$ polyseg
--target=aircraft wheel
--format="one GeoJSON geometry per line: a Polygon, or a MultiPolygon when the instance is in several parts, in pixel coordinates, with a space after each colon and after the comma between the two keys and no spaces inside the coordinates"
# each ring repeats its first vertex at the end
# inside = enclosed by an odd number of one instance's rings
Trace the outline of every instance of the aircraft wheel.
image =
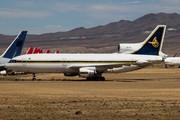
{"type": "Polygon", "coordinates": [[[94,79],[95,81],[99,81],[101,79],[99,77],[95,77],[94,79]]]}
{"type": "Polygon", "coordinates": [[[100,77],[101,82],[102,81],[105,81],[105,78],[104,77],[100,77]]]}
{"type": "Polygon", "coordinates": [[[89,77],[87,77],[86,80],[88,81],[93,80],[89,77]]]}
{"type": "Polygon", "coordinates": [[[36,77],[34,72],[33,75],[33,79],[31,80],[36,81],[36,77]]]}

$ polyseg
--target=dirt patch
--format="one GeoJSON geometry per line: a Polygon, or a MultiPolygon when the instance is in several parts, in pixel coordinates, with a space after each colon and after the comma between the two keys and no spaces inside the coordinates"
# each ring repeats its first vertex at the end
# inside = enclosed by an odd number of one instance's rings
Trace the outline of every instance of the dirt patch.
{"type": "Polygon", "coordinates": [[[145,69],[141,70],[127,73],[117,74],[107,74],[103,75],[107,78],[107,81],[85,81],[84,79],[76,77],[70,77],[66,78],[61,74],[37,74],[39,81],[31,81],[31,75],[24,76],[8,76],[9,80],[5,79],[8,78],[1,76],[0,87],[0,119],[83,119],[81,120],[88,119],[88,120],[95,119],[128,119],[132,120],[136,119],[179,119],[180,115],[180,69],[145,69]],[[18,81],[13,80],[13,77],[18,80],[18,81]]]}

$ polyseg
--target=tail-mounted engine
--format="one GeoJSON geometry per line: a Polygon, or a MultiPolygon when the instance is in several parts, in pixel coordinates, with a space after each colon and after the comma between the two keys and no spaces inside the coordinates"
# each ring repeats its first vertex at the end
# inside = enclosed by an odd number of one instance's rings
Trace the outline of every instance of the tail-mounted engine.
{"type": "Polygon", "coordinates": [[[118,52],[123,53],[127,53],[125,54],[130,53],[131,53],[137,50],[141,47],[142,43],[122,43],[118,45],[118,52]]]}

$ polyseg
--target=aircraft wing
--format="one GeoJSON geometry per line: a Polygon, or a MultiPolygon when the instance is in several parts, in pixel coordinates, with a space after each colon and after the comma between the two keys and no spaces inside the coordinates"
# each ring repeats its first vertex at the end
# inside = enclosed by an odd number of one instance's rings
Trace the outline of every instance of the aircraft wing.
{"type": "Polygon", "coordinates": [[[138,61],[134,64],[133,65],[146,66],[153,64],[152,62],[143,60],[140,60],[138,61]]]}
{"type": "Polygon", "coordinates": [[[91,65],[86,64],[83,64],[79,65],[72,65],[68,67],[71,68],[75,68],[88,67],[105,67],[109,68],[118,67],[122,67],[123,64],[89,64],[91,65]]]}
{"type": "Polygon", "coordinates": [[[145,61],[137,61],[137,62],[130,64],[125,63],[127,64],[118,64],[120,63],[114,64],[89,64],[91,65],[86,64],[82,64],[76,65],[78,64],[74,65],[70,65],[69,68],[73,68],[76,69],[84,67],[102,67],[108,69],[114,68],[121,67],[125,65],[126,66],[136,65],[143,66],[151,65],[152,63],[153,62],[145,61]]]}

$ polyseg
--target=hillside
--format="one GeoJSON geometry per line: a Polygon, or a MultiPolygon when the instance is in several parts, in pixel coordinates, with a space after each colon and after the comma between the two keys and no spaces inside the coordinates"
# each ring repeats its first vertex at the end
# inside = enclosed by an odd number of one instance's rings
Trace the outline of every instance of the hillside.
{"type": "MultiPolygon", "coordinates": [[[[26,41],[23,50],[23,54],[30,47],[37,47],[42,48],[45,50],[49,49],[53,52],[56,50],[65,53],[65,52],[70,53],[70,52],[77,53],[106,53],[117,52],[117,47],[119,43],[127,43],[132,42],[130,43],[142,42],[158,24],[168,25],[167,26],[163,48],[163,52],[171,56],[175,53],[179,53],[180,49],[179,47],[180,43],[180,15],[176,13],[170,14],[163,13],[153,14],[152,13],[141,17],[133,21],[123,20],[118,21],[120,22],[114,22],[103,26],[99,26],[92,28],[86,28],[80,27],[67,32],[48,33],[40,35],[27,35],[26,41]]],[[[12,41],[16,36],[7,36],[0,34],[0,43],[1,41],[0,48],[0,53],[2,53],[12,41]]]]}

